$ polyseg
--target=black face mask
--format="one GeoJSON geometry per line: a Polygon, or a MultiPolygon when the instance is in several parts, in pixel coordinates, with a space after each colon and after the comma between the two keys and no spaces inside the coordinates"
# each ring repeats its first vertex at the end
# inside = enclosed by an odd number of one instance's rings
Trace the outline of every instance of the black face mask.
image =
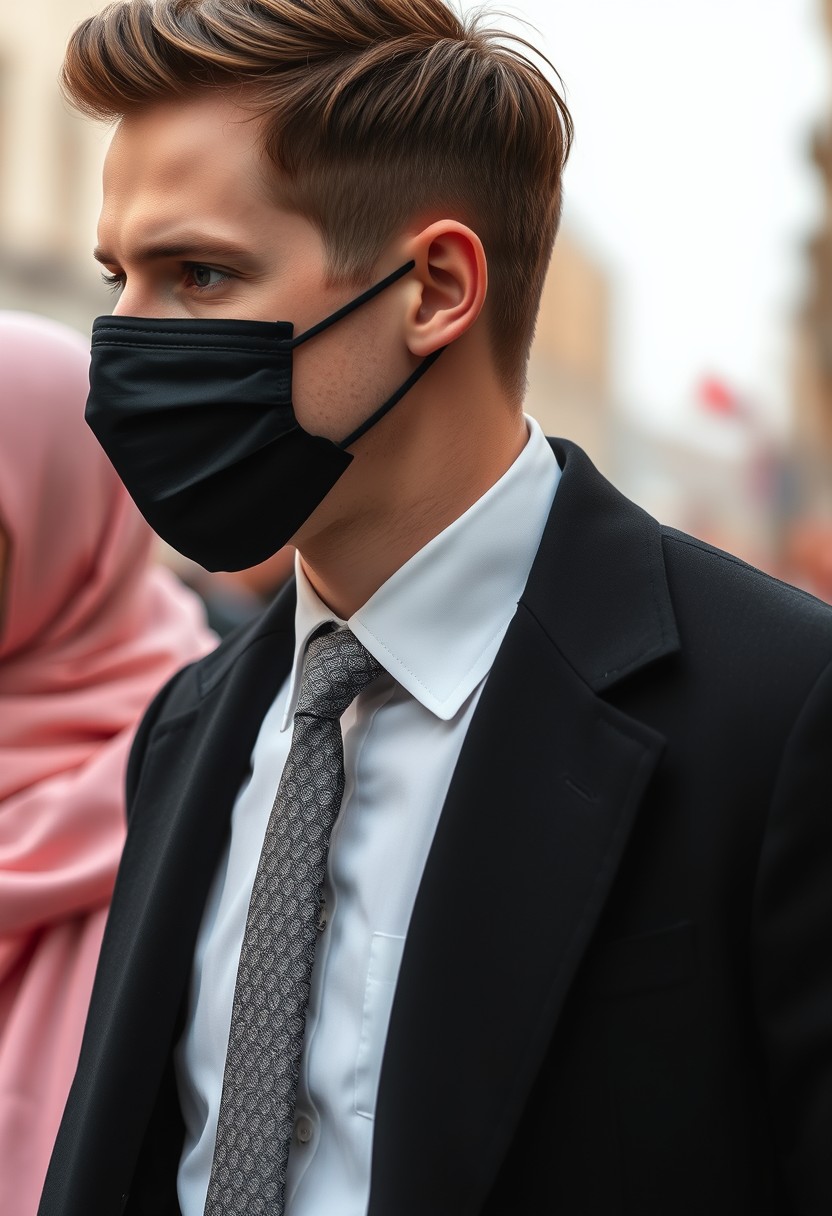
{"type": "Polygon", "coordinates": [[[93,323],[90,385],[85,418],[147,522],[171,546],[211,571],[243,569],[267,559],[289,540],[314,511],[354,458],[347,449],[394,407],[442,352],[431,353],[389,399],[339,444],[308,433],[298,425],[292,403],[292,351],[380,293],[415,267],[411,261],[309,330],[294,338],[292,323],[231,320],[162,320],[126,317],[100,317],[93,323]]]}

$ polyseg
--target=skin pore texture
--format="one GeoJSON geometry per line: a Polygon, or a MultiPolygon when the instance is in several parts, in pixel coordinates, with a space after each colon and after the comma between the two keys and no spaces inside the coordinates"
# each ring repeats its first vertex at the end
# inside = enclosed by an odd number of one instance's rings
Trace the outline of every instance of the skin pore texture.
{"type": "MultiPolygon", "coordinates": [[[[313,587],[333,612],[346,619],[416,552],[473,504],[511,465],[528,439],[520,403],[511,399],[496,371],[484,316],[488,266],[477,234],[458,220],[437,214],[418,217],[381,252],[373,277],[376,282],[412,259],[416,268],[375,299],[294,353],[293,403],[302,428],[339,442],[375,411],[433,350],[449,347],[400,403],[350,449],[355,460],[293,539],[313,587]]],[[[280,204],[280,174],[261,150],[262,121],[231,99],[213,93],[151,107],[121,119],[108,151],[96,257],[121,288],[115,314],[152,318],[226,318],[292,321],[298,334],[353,298],[367,285],[335,283],[328,278],[323,237],[311,222],[280,204]]]]}

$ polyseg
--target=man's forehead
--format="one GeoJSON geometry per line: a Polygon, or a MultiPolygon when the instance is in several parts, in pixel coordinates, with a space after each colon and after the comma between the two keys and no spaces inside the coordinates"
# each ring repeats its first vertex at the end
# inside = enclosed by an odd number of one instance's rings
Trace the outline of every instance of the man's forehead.
{"type": "Polygon", "coordinates": [[[230,159],[237,166],[248,164],[253,168],[261,165],[265,158],[262,147],[261,122],[238,106],[212,98],[160,103],[126,115],[119,121],[112,138],[105,162],[105,179],[117,172],[122,174],[131,168],[164,176],[174,171],[201,167],[211,170],[219,159],[230,159]]]}
{"type": "Polygon", "coordinates": [[[262,151],[258,124],[250,121],[251,113],[213,98],[161,104],[124,117],[115,131],[105,160],[103,180],[104,196],[100,225],[106,227],[129,218],[139,227],[141,242],[163,242],[195,213],[201,213],[213,227],[224,221],[232,228],[254,208],[275,207],[274,169],[262,151]]]}
{"type": "Polygon", "coordinates": [[[206,91],[191,96],[161,100],[142,106],[123,115],[117,124],[115,136],[130,136],[137,132],[141,139],[151,137],[162,146],[167,142],[178,142],[182,137],[200,140],[231,142],[242,147],[254,147],[260,143],[262,119],[252,108],[241,105],[221,90],[206,91]]]}

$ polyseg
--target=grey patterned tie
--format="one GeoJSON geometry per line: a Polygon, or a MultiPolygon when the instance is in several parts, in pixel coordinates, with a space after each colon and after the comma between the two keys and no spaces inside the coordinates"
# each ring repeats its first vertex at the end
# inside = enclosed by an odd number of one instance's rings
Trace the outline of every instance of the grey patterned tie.
{"type": "Polygon", "coordinates": [[[322,889],[332,828],[340,807],[345,782],[340,717],[359,692],[380,674],[383,669],[349,630],[317,633],[306,650],[291,745],[268,824],[249,905],[236,982],[215,1149],[204,1216],[280,1216],[284,1211],[285,1183],[322,889]]]}

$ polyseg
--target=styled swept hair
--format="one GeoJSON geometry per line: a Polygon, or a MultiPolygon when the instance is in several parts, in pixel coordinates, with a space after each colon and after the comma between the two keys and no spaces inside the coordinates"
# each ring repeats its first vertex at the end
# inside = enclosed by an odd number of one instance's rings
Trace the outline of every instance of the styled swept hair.
{"type": "Polygon", "coordinates": [[[429,213],[458,219],[479,233],[489,264],[488,316],[496,365],[509,391],[521,397],[540,297],[560,217],[562,174],[573,136],[572,120],[564,100],[532,56],[546,62],[525,39],[483,26],[480,16],[460,17],[442,0],[118,0],[81,24],[70,39],[62,71],[63,89],[74,107],[97,119],[113,120],[156,103],[222,88],[266,120],[265,148],[289,189],[286,201],[321,230],[331,279],[366,283],[385,244],[414,217],[429,213]]]}

